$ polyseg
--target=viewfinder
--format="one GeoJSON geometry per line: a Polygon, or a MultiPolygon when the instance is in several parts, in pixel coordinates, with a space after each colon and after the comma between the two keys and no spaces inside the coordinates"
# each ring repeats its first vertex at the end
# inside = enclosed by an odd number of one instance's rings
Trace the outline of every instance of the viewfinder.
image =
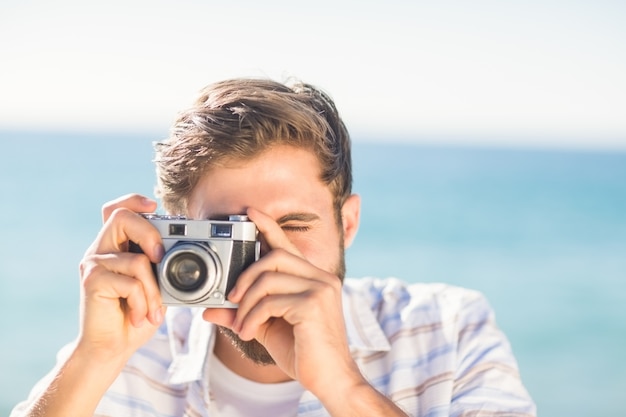
{"type": "Polygon", "coordinates": [[[169,235],[172,236],[185,236],[186,234],[186,224],[177,224],[173,223],[169,225],[169,235]]]}
{"type": "Polygon", "coordinates": [[[230,224],[219,224],[213,223],[211,226],[211,233],[212,237],[227,238],[231,238],[232,234],[232,225],[230,224]]]}

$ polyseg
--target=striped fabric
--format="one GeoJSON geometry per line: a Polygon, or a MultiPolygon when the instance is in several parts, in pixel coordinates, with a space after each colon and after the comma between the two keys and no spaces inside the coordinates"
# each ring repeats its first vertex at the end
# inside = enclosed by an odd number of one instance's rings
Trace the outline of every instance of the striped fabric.
{"type": "MultiPolygon", "coordinates": [[[[397,279],[346,279],[344,287],[344,312],[348,336],[353,356],[370,383],[412,416],[436,417],[441,416],[536,416],[535,406],[521,383],[516,363],[507,340],[495,324],[493,312],[479,292],[441,284],[405,284],[397,279]]],[[[164,324],[153,338],[135,354],[99,404],[95,416],[162,417],[209,417],[211,397],[208,378],[215,327],[201,319],[201,309],[169,308],[164,324]]],[[[305,392],[300,400],[298,416],[328,416],[322,405],[310,392],[305,392]]],[[[18,417],[28,405],[28,401],[18,405],[11,416],[18,417]]],[[[33,394],[47,385],[50,375],[33,389],[33,394]]],[[[70,347],[59,353],[59,361],[63,361],[70,347]]]]}

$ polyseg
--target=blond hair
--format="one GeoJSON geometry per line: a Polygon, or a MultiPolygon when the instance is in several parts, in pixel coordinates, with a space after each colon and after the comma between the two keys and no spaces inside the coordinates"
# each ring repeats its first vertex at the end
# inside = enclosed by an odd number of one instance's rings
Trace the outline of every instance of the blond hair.
{"type": "Polygon", "coordinates": [[[335,209],[339,210],[352,190],[351,146],[349,135],[331,98],[324,92],[308,84],[298,82],[290,85],[264,79],[232,79],[210,85],[203,89],[192,107],[182,112],[173,125],[168,138],[155,144],[157,177],[156,195],[161,198],[164,207],[169,213],[186,214],[189,197],[200,179],[212,168],[236,160],[244,160],[252,158],[275,145],[286,144],[311,150],[319,160],[321,171],[321,180],[329,186],[334,198],[335,209]]]}

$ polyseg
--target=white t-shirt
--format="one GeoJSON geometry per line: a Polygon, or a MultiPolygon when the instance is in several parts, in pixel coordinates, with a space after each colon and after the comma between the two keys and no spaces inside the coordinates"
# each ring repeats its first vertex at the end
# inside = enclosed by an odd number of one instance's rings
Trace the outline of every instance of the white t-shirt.
{"type": "Polygon", "coordinates": [[[297,414],[299,402],[304,390],[298,381],[292,381],[268,384],[255,382],[242,377],[228,369],[216,356],[211,357],[210,378],[211,415],[222,417],[245,417],[256,416],[293,417],[297,414]]]}

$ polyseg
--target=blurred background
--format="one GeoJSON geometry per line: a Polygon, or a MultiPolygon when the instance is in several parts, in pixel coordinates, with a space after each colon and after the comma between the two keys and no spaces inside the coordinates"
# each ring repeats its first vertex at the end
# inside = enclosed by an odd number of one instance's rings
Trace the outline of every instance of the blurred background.
{"type": "Polygon", "coordinates": [[[5,415],[53,365],[55,352],[77,334],[78,262],[99,229],[101,203],[131,191],[153,195],[152,141],[164,138],[177,112],[190,104],[199,89],[210,82],[237,76],[265,76],[281,81],[293,77],[324,87],[335,100],[354,138],[355,190],[364,200],[362,225],[356,242],[348,251],[348,276],[397,276],[409,281],[447,282],[483,291],[494,307],[499,324],[511,341],[526,385],[544,416],[624,415],[626,383],[626,131],[626,5],[616,1],[468,2],[316,2],[312,5],[275,1],[225,4],[206,1],[114,1],[97,4],[65,0],[53,2],[5,0],[0,7],[0,224],[0,370],[0,415],[5,415]]]}

